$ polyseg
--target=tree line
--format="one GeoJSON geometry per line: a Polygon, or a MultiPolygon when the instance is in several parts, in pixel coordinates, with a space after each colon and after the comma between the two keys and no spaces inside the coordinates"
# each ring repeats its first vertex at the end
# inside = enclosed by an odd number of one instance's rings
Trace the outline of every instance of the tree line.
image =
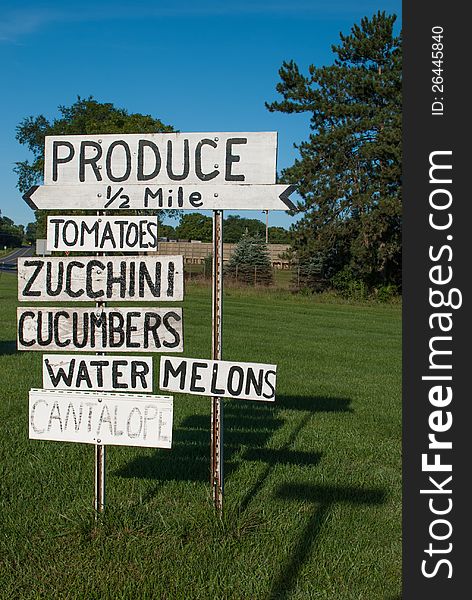
{"type": "MultiPolygon", "coordinates": [[[[278,175],[280,182],[296,184],[299,199],[292,213],[302,217],[287,231],[282,228],[269,227],[269,243],[291,243],[290,257],[294,264],[303,265],[298,271],[306,287],[313,291],[359,285],[374,291],[385,288],[401,291],[401,231],[402,209],[401,182],[402,35],[393,33],[396,17],[379,11],[370,18],[365,17],[346,34],[340,33],[339,43],[332,46],[334,61],[328,66],[310,65],[306,74],[302,73],[294,60],[284,61],[279,71],[280,81],[275,88],[282,99],[266,103],[267,110],[288,113],[307,113],[311,116],[306,140],[296,145],[300,156],[278,175]]],[[[33,153],[33,160],[16,163],[19,190],[25,192],[30,186],[41,182],[44,160],[44,139],[45,135],[172,132],[174,128],[149,115],[132,114],[109,103],[100,103],[92,98],[79,98],[72,106],[59,106],[59,117],[49,121],[42,115],[26,118],[17,126],[17,139],[33,153]]],[[[171,238],[211,240],[211,217],[196,213],[180,215],[179,225],[175,227],[161,223],[160,236],[171,238]]],[[[228,217],[225,222],[225,242],[237,242],[244,235],[265,238],[265,226],[260,220],[228,217]]],[[[44,236],[46,211],[36,211],[37,237],[44,236]]],[[[176,212],[168,211],[168,216],[176,216],[176,212]]]]}

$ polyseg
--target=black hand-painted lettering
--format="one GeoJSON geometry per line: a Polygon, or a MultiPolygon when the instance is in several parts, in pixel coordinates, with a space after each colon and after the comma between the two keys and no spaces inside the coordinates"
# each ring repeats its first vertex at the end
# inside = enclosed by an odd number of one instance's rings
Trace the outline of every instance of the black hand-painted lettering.
{"type": "Polygon", "coordinates": [[[126,318],[126,348],[138,348],[141,344],[138,342],[132,342],[133,333],[137,331],[137,326],[132,324],[132,320],[140,317],[141,313],[132,311],[127,313],[126,318]]]}
{"type": "Polygon", "coordinates": [[[175,265],[173,261],[170,261],[168,265],[168,272],[167,281],[168,285],[166,293],[167,297],[173,297],[174,293],[175,270],[175,265]]]}
{"type": "Polygon", "coordinates": [[[72,379],[75,367],[76,360],[74,358],[70,360],[68,373],[66,373],[66,370],[62,367],[58,365],[56,368],[56,372],[54,372],[54,369],[50,364],[49,360],[45,360],[47,371],[52,384],[55,389],[62,380],[66,387],[71,387],[72,383],[72,379]]]}
{"type": "Polygon", "coordinates": [[[195,384],[203,378],[197,371],[199,369],[204,369],[208,368],[208,364],[204,362],[193,362],[192,367],[190,383],[190,391],[195,392],[205,392],[205,387],[198,386],[195,384]]]}
{"type": "Polygon", "coordinates": [[[159,174],[161,167],[161,158],[158,146],[154,142],[147,140],[139,140],[138,145],[137,177],[137,181],[146,181],[150,180],[154,178],[159,174]],[[148,174],[144,174],[144,150],[146,147],[152,149],[154,156],[154,169],[148,174]]]}
{"type": "Polygon", "coordinates": [[[107,176],[111,181],[116,182],[120,182],[125,181],[129,178],[131,171],[131,152],[129,146],[125,141],[121,140],[116,140],[110,144],[107,152],[106,159],[106,166],[107,176]],[[114,176],[111,169],[112,165],[112,156],[115,148],[121,146],[125,152],[125,170],[122,176],[114,176]]]}
{"type": "Polygon", "coordinates": [[[236,144],[247,144],[247,138],[228,138],[226,142],[226,149],[225,172],[225,181],[245,181],[245,174],[232,174],[232,164],[236,162],[240,162],[240,156],[232,154],[232,146],[236,144]]]}
{"type": "Polygon", "coordinates": [[[106,197],[108,201],[105,205],[104,208],[108,208],[120,195],[123,191],[124,187],[120,187],[119,189],[116,193],[112,193],[112,186],[107,186],[107,188],[106,197]]]}
{"type": "Polygon", "coordinates": [[[167,359],[163,358],[164,364],[161,368],[163,368],[163,380],[162,387],[167,388],[169,384],[169,377],[178,378],[176,377],[180,376],[179,387],[180,391],[185,389],[185,383],[187,366],[187,362],[184,360],[174,369],[172,363],[167,359]]]}
{"type": "Polygon", "coordinates": [[[144,208],[149,208],[149,196],[152,200],[153,199],[157,198],[157,208],[162,208],[163,206],[163,193],[162,188],[158,188],[155,194],[154,194],[150,188],[146,187],[145,189],[144,196],[144,208]]]}
{"type": "Polygon", "coordinates": [[[149,243],[149,249],[157,249],[158,245],[158,236],[157,238],[158,227],[157,222],[151,221],[150,220],[147,224],[147,231],[151,238],[151,240],[149,243]]]}
{"type": "Polygon", "coordinates": [[[82,182],[86,181],[85,171],[86,164],[91,166],[96,179],[96,181],[101,181],[102,177],[99,169],[97,165],[98,160],[102,157],[102,148],[100,144],[96,142],[90,141],[82,141],[80,146],[79,169],[79,181],[82,182]],[[86,157],[86,150],[88,147],[95,148],[96,154],[92,157],[86,157]]]}
{"type": "Polygon", "coordinates": [[[149,334],[151,333],[153,337],[154,344],[156,348],[160,348],[161,344],[158,333],[158,330],[161,324],[161,318],[159,314],[154,312],[146,312],[144,318],[144,348],[149,348],[149,334]]]}
{"type": "Polygon", "coordinates": [[[37,320],[37,341],[38,345],[43,346],[47,346],[51,344],[53,340],[53,335],[55,332],[53,326],[53,313],[48,310],[46,318],[47,320],[47,332],[45,337],[43,337],[43,311],[38,311],[37,320]]]}
{"type": "Polygon", "coordinates": [[[269,370],[265,372],[264,380],[266,384],[270,389],[271,390],[269,394],[263,393],[263,397],[267,399],[271,399],[274,398],[275,394],[275,380],[273,385],[271,381],[269,381],[269,375],[274,375],[274,379],[275,379],[276,371],[270,370],[269,370]]]}
{"type": "Polygon", "coordinates": [[[99,225],[98,221],[94,221],[89,228],[86,221],[82,221],[81,224],[80,239],[79,246],[83,246],[85,241],[85,235],[94,234],[94,247],[98,246],[99,230],[99,225]]]}
{"type": "Polygon", "coordinates": [[[116,244],[111,224],[110,222],[106,222],[103,229],[102,235],[100,241],[100,248],[103,249],[105,245],[105,243],[109,241],[110,242],[113,249],[114,249],[116,248],[116,244]]]}
{"type": "Polygon", "coordinates": [[[125,339],[124,316],[120,312],[114,311],[109,313],[108,325],[109,331],[109,344],[110,348],[114,348],[121,347],[125,344],[125,339]],[[118,334],[118,340],[115,339],[115,334],[118,334]],[[117,321],[117,324],[114,322],[117,321]]]}
{"type": "Polygon", "coordinates": [[[69,220],[64,223],[62,230],[62,240],[65,246],[70,246],[68,247],[76,246],[78,241],[79,235],[79,227],[77,223],[73,220],[69,220]],[[67,238],[67,229],[72,229],[72,238],[70,239],[67,238]]]}
{"type": "Polygon", "coordinates": [[[83,269],[85,267],[85,263],[77,260],[74,260],[67,264],[65,279],[65,292],[72,298],[78,298],[84,294],[84,289],[80,288],[77,290],[72,290],[71,286],[72,280],[72,269],[75,268],[83,269]]]}
{"type": "Polygon", "coordinates": [[[244,371],[241,367],[233,365],[230,368],[228,372],[228,380],[227,382],[228,392],[234,396],[239,396],[242,390],[244,382],[244,371]],[[234,386],[234,376],[236,373],[238,376],[238,381],[236,386],[234,386]]]}
{"type": "Polygon", "coordinates": [[[254,387],[254,391],[258,397],[262,395],[264,370],[260,369],[257,378],[253,369],[250,366],[247,371],[247,377],[245,389],[245,394],[250,396],[251,392],[251,386],[254,387]]]}
{"type": "Polygon", "coordinates": [[[218,371],[218,365],[217,363],[213,365],[212,371],[211,386],[210,388],[212,395],[216,396],[220,396],[224,394],[225,393],[225,389],[219,389],[216,387],[217,383],[218,371]]]}
{"type": "Polygon", "coordinates": [[[53,141],[53,149],[52,172],[52,180],[57,182],[58,178],[58,170],[57,168],[58,164],[63,164],[71,161],[75,153],[72,143],[65,141],[53,141]],[[58,150],[60,146],[68,148],[69,152],[67,156],[60,158],[58,156],[58,150]]]}
{"type": "Polygon", "coordinates": [[[172,342],[166,341],[163,342],[163,345],[168,348],[173,348],[179,346],[180,342],[180,336],[178,331],[169,323],[170,319],[177,321],[177,322],[181,320],[180,315],[173,311],[165,313],[163,320],[163,324],[167,331],[173,335],[174,339],[172,342]]]}
{"type": "Polygon", "coordinates": [[[202,206],[203,205],[203,201],[201,199],[202,197],[200,192],[192,192],[189,197],[189,202],[192,206],[197,208],[202,206]]]}
{"type": "Polygon", "coordinates": [[[189,150],[189,140],[184,138],[183,143],[184,148],[183,165],[183,170],[181,174],[177,174],[173,173],[173,144],[172,140],[168,140],[167,145],[167,172],[169,179],[176,181],[180,181],[186,179],[188,176],[190,167],[189,150]]]}
{"type": "Polygon", "coordinates": [[[139,264],[138,283],[138,297],[143,299],[145,292],[145,283],[147,284],[147,288],[154,298],[160,298],[161,292],[161,262],[156,261],[155,266],[154,279],[149,272],[145,262],[141,261],[139,264]]]}
{"type": "Polygon", "coordinates": [[[35,267],[35,269],[26,282],[24,288],[22,292],[22,296],[40,296],[42,291],[38,290],[32,291],[31,288],[33,284],[37,278],[43,267],[45,263],[41,260],[25,260],[24,267],[35,267]]]}
{"type": "Polygon", "coordinates": [[[62,261],[58,263],[57,276],[56,289],[52,289],[52,263],[48,260],[46,267],[46,295],[54,297],[59,295],[62,291],[64,279],[64,265],[62,261]]]}
{"type": "Polygon", "coordinates": [[[73,348],[83,348],[87,345],[88,341],[89,331],[89,316],[87,312],[82,315],[82,321],[79,325],[79,313],[75,312],[72,315],[72,332],[73,348]],[[78,335],[80,331],[82,335],[82,340],[79,341],[78,335]]]}
{"type": "Polygon", "coordinates": [[[103,288],[98,290],[93,289],[93,278],[94,269],[96,268],[100,269],[103,274],[105,270],[105,264],[99,260],[95,259],[88,262],[86,270],[86,292],[88,298],[99,298],[103,297],[104,293],[103,288]]]}
{"type": "Polygon", "coordinates": [[[56,218],[49,218],[48,223],[53,224],[54,226],[54,248],[57,248],[59,244],[59,237],[60,229],[59,224],[64,223],[66,219],[56,218]]]}
{"type": "MultiPolygon", "coordinates": [[[[108,333],[107,324],[107,313],[103,312],[97,314],[94,312],[90,312],[90,347],[94,348],[96,346],[105,348],[107,345],[107,331],[108,333]],[[101,343],[96,344],[96,333],[97,329],[101,330],[101,343]]],[[[110,312],[108,318],[111,321],[116,313],[110,312]]],[[[112,335],[110,326],[110,337],[110,339],[112,335]]]]}
{"type": "Polygon", "coordinates": [[[24,337],[24,323],[27,318],[35,319],[35,313],[31,311],[24,311],[18,319],[18,339],[19,345],[29,347],[35,345],[35,340],[26,340],[24,337]]]}
{"type": "Polygon", "coordinates": [[[132,360],[131,363],[131,388],[136,390],[137,384],[137,379],[139,378],[141,382],[141,386],[144,390],[148,388],[146,377],[146,375],[151,371],[147,363],[143,361],[136,361],[132,360]]]}
{"type": "Polygon", "coordinates": [[[92,390],[93,385],[88,370],[86,362],[83,360],[81,360],[78,367],[76,381],[76,387],[80,388],[82,383],[85,382],[87,387],[92,390]]]}
{"type": "Polygon", "coordinates": [[[218,175],[220,171],[216,169],[209,173],[203,173],[202,168],[202,148],[205,144],[216,148],[217,144],[214,140],[205,138],[203,139],[197,144],[195,152],[195,171],[198,178],[203,181],[208,181],[214,178],[218,175]]]}
{"type": "Polygon", "coordinates": [[[126,298],[126,262],[121,260],[120,265],[120,273],[118,276],[114,276],[113,267],[113,262],[109,261],[107,265],[107,280],[106,297],[110,299],[113,295],[113,285],[119,284],[119,298],[126,298]]]}
{"type": "MultiPolygon", "coordinates": [[[[67,320],[70,316],[68,312],[64,310],[61,310],[54,314],[54,318],[53,325],[55,345],[59,347],[64,347],[68,346],[71,342],[70,338],[67,338],[63,341],[61,341],[59,322],[59,318],[63,317],[67,320]]],[[[40,337],[39,333],[40,327],[38,323],[38,344],[40,337]]],[[[49,317],[48,324],[48,329],[52,319],[49,317]]],[[[52,318],[52,314],[50,313],[50,314],[52,318]]]]}
{"type": "Polygon", "coordinates": [[[112,365],[112,385],[113,389],[127,389],[128,385],[126,383],[122,383],[118,380],[123,377],[123,371],[120,370],[119,366],[126,366],[129,362],[126,360],[120,360],[114,359],[112,365]]]}
{"type": "Polygon", "coordinates": [[[90,366],[97,367],[96,372],[97,380],[97,384],[100,389],[103,385],[103,367],[109,366],[109,364],[110,364],[108,360],[94,360],[90,361],[90,366]]]}

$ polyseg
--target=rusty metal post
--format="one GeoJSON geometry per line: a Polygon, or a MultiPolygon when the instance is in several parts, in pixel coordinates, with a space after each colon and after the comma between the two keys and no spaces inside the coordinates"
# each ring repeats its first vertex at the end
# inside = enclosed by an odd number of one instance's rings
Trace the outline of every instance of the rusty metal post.
{"type": "MultiPolygon", "coordinates": [[[[223,297],[222,293],[223,287],[223,210],[213,210],[213,257],[212,290],[212,360],[222,360],[222,305],[223,297]]],[[[216,511],[221,515],[223,508],[223,429],[222,425],[223,415],[223,406],[222,399],[218,397],[212,397],[211,416],[211,483],[213,499],[216,511]]]]}
{"type": "MultiPolygon", "coordinates": [[[[94,498],[95,520],[98,520],[99,516],[105,510],[105,467],[106,449],[104,445],[97,443],[95,446],[95,493],[94,498]]],[[[96,306],[97,311],[106,305],[103,301],[97,301],[96,306]]],[[[103,212],[98,211],[97,215],[98,219],[103,212]]],[[[97,355],[105,354],[98,351],[97,355]]],[[[97,252],[97,256],[101,255],[97,252]]]]}
{"type": "Polygon", "coordinates": [[[95,447],[95,497],[94,501],[95,515],[96,521],[98,518],[100,513],[103,513],[105,506],[105,464],[106,446],[98,444],[95,447]]]}

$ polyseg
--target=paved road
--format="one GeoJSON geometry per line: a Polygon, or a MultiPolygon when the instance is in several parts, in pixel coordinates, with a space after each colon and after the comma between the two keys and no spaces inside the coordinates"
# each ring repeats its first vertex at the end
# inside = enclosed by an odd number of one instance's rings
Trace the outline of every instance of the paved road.
{"type": "Polygon", "coordinates": [[[25,256],[34,256],[34,246],[25,246],[12,251],[11,253],[0,258],[0,270],[7,270],[9,271],[17,269],[17,258],[25,256]]]}

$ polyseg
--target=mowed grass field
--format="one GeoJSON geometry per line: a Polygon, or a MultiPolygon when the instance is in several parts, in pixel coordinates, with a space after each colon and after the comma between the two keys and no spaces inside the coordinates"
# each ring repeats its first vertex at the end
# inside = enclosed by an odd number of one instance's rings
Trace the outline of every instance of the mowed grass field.
{"type": "MultiPolygon", "coordinates": [[[[314,297],[298,297],[282,292],[228,290],[224,302],[223,359],[278,364],[276,403],[224,400],[225,495],[223,519],[215,517],[209,486],[210,398],[174,394],[174,437],[172,450],[107,447],[107,509],[98,525],[93,514],[94,448],[89,445],[28,440],[28,390],[41,385],[41,352],[16,352],[16,276],[3,272],[0,276],[0,362],[1,384],[0,419],[0,599],[14,599],[173,600],[268,599],[393,600],[401,597],[401,311],[399,306],[321,303],[314,297]]],[[[188,284],[184,303],[184,357],[210,357],[211,303],[209,288],[188,284]]],[[[159,356],[154,357],[156,394],[159,356]]]]}

